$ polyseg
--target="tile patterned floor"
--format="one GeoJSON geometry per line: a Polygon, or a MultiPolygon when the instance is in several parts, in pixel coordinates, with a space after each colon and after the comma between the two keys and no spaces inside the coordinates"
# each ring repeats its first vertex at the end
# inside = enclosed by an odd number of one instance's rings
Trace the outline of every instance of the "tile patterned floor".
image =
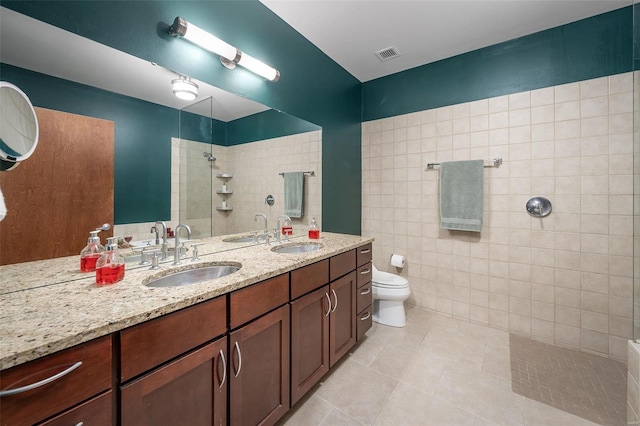
{"type": "Polygon", "coordinates": [[[603,425],[624,425],[626,421],[626,380],[627,370],[626,365],[621,362],[570,349],[561,348],[531,340],[520,336],[510,335],[510,360],[513,391],[519,394],[603,425]]]}
{"type": "MultiPolygon", "coordinates": [[[[607,424],[619,425],[619,418],[597,419],[582,412],[576,414],[562,410],[568,403],[559,408],[543,402],[542,368],[538,368],[538,382],[523,380],[525,370],[534,371],[522,354],[535,349],[530,347],[527,339],[511,336],[506,332],[457,320],[419,309],[411,309],[408,313],[408,325],[402,329],[375,324],[361,343],[292,410],[278,424],[287,426],[340,425],[400,425],[405,426],[456,425],[486,426],[493,425],[556,425],[560,426],[595,425],[590,419],[607,424]],[[530,390],[531,396],[524,395],[524,390],[530,390]]],[[[611,399],[623,398],[620,403],[624,408],[626,396],[620,397],[616,391],[611,391],[611,399]]],[[[603,377],[588,383],[606,386],[609,382],[603,377]]],[[[597,409],[595,400],[590,400],[592,411],[597,409]]],[[[574,358],[569,357],[575,365],[584,365],[574,358]]],[[[552,394],[547,400],[560,399],[552,394]]],[[[590,370],[581,376],[591,376],[590,370]]],[[[581,397],[574,393],[574,400],[581,397]]]]}

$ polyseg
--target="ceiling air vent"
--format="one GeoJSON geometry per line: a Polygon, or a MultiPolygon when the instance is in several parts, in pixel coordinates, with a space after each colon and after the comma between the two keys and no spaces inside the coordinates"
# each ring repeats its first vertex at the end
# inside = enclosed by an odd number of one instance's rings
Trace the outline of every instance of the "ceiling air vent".
{"type": "Polygon", "coordinates": [[[387,48],[386,48],[376,52],[375,54],[378,58],[382,62],[390,60],[400,56],[400,52],[398,51],[396,47],[392,46],[387,48]]]}

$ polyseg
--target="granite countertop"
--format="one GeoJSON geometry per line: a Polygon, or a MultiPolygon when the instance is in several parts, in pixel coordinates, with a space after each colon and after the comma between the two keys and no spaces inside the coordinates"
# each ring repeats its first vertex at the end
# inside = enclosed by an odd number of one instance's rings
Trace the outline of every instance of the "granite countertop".
{"type": "Polygon", "coordinates": [[[320,240],[310,240],[305,237],[297,238],[295,242],[320,242],[324,246],[316,251],[293,254],[274,253],[270,250],[276,245],[249,245],[226,251],[212,250],[221,243],[221,238],[203,239],[202,252],[210,252],[195,262],[183,258],[181,265],[162,264],[160,270],[151,270],[147,267],[127,268],[124,280],[109,286],[96,287],[94,273],[82,274],[76,271],[79,265],[78,256],[4,266],[0,267],[3,287],[8,282],[12,289],[0,295],[0,371],[58,351],[227,293],[372,242],[373,238],[323,232],[320,240]],[[143,285],[151,280],[171,273],[203,266],[229,263],[241,263],[242,269],[223,278],[182,287],[153,288],[143,285]]]}

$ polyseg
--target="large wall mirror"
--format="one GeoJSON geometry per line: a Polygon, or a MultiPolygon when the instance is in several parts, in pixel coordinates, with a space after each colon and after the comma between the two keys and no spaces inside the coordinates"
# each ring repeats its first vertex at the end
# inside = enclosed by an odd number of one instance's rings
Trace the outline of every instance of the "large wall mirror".
{"type": "MultiPolygon", "coordinates": [[[[79,99],[72,112],[115,121],[115,228],[114,235],[131,236],[135,240],[151,238],[150,228],[155,220],[165,220],[171,228],[181,222],[193,225],[198,237],[214,236],[247,232],[261,228],[253,219],[256,213],[266,213],[272,228],[277,216],[283,213],[283,172],[314,170],[314,176],[305,181],[306,196],[305,215],[294,223],[294,227],[305,228],[313,215],[321,221],[321,127],[200,82],[198,99],[190,102],[174,98],[170,83],[180,70],[172,71],[4,8],[0,8],[0,62],[25,73],[28,82],[40,79],[34,72],[108,91],[97,93],[97,97],[118,105],[104,114],[94,99],[79,99]],[[126,108],[132,98],[149,103],[139,108],[161,112],[143,126],[126,108]],[[170,205],[163,217],[144,216],[145,209],[157,203],[170,205]],[[147,145],[127,146],[135,131],[148,133],[147,145]],[[268,194],[276,198],[273,207],[264,203],[268,194]],[[137,214],[128,214],[135,203],[139,204],[137,214]],[[221,193],[224,184],[232,193],[221,193]],[[196,199],[194,195],[204,195],[203,199],[196,199]],[[233,178],[219,178],[221,174],[233,178]],[[113,100],[121,95],[123,100],[113,100]]],[[[41,83],[42,91],[33,89],[30,96],[35,105],[58,110],[60,92],[47,92],[48,86],[41,83]]],[[[49,216],[64,215],[65,211],[50,211],[49,216]]],[[[86,238],[78,243],[78,253],[86,242],[86,238]]],[[[72,91],[67,96],[78,96],[81,90],[72,91]]]]}

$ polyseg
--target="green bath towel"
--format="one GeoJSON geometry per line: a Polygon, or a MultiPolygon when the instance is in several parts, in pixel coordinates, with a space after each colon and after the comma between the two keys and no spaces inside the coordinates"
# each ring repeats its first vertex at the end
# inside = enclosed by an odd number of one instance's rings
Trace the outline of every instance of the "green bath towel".
{"type": "Polygon", "coordinates": [[[445,229],[481,232],[483,216],[483,172],[484,164],[483,160],[444,162],[440,164],[440,205],[441,227],[445,229]]]}

